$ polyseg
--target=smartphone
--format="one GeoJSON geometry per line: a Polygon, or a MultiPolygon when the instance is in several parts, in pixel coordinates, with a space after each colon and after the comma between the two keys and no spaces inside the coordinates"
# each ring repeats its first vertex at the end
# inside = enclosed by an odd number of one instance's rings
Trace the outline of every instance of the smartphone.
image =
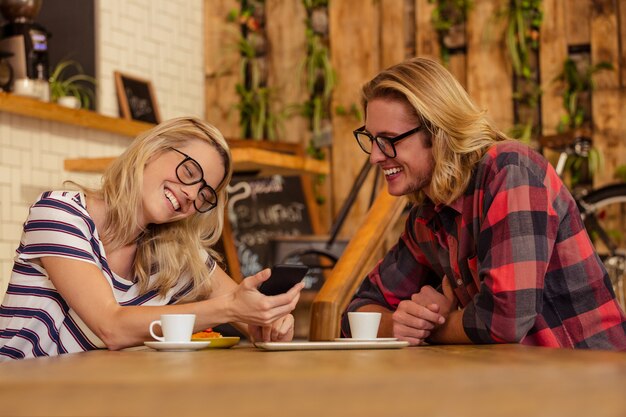
{"type": "Polygon", "coordinates": [[[305,265],[297,264],[277,264],[271,268],[271,276],[267,281],[263,282],[259,288],[260,292],[266,295],[276,295],[284,293],[301,281],[306,275],[309,268],[305,265]]]}

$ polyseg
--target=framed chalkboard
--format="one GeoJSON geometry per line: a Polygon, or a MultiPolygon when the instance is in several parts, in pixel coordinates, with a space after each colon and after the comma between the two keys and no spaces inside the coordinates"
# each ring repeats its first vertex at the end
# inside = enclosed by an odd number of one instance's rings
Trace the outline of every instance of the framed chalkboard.
{"type": "Polygon", "coordinates": [[[141,121],[156,124],[160,123],[160,117],[157,103],[151,81],[142,79],[115,71],[114,73],[118,100],[120,107],[120,113],[123,118],[141,121]]]}
{"type": "Polygon", "coordinates": [[[252,275],[267,267],[272,266],[275,260],[272,251],[272,239],[279,236],[291,236],[310,235],[314,232],[306,196],[303,190],[301,177],[276,175],[269,177],[234,177],[229,186],[228,217],[232,230],[231,234],[240,264],[240,270],[243,277],[252,275]]]}

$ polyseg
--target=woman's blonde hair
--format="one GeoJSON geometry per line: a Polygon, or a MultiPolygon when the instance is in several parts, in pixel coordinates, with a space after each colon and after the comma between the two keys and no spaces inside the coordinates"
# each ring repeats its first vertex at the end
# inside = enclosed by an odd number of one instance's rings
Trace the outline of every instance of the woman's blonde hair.
{"type": "Polygon", "coordinates": [[[101,190],[84,190],[103,199],[107,208],[104,227],[100,237],[112,248],[120,248],[136,240],[137,250],[132,271],[142,293],[154,290],[163,295],[178,282],[181,275],[188,274],[193,282],[191,291],[184,300],[205,298],[211,290],[208,268],[201,256],[203,248],[214,258],[220,258],[211,248],[220,238],[224,221],[224,213],[227,197],[226,188],[232,176],[231,156],[226,140],[217,128],[196,118],[182,117],[164,122],[138,136],[104,173],[101,190]],[[225,175],[216,190],[218,201],[217,207],[206,213],[196,213],[182,220],[171,223],[149,225],[138,238],[133,232],[139,228],[137,214],[141,209],[144,166],[153,158],[164,152],[180,147],[194,139],[208,143],[217,150],[222,159],[225,175]],[[156,274],[155,279],[150,283],[151,274],[156,274]]]}
{"type": "MultiPolygon", "coordinates": [[[[429,194],[435,204],[441,203],[448,204],[462,195],[469,183],[473,169],[489,147],[495,142],[507,139],[506,135],[495,128],[484,112],[478,109],[463,88],[447,69],[436,62],[425,58],[413,58],[384,70],[362,87],[362,103],[367,115],[367,103],[374,99],[386,99],[404,102],[417,121],[423,123],[428,133],[426,145],[432,147],[434,165],[429,194]]],[[[419,192],[413,196],[419,202],[423,197],[423,193],[419,192]]]]}

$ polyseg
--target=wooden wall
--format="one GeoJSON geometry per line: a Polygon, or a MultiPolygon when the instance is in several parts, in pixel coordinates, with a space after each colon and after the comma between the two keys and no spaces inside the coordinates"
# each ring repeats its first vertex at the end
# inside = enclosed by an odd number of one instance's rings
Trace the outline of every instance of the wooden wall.
{"type": "MultiPolygon", "coordinates": [[[[588,48],[590,64],[610,61],[617,70],[600,73],[596,76],[597,87],[592,96],[592,108],[595,145],[603,152],[606,165],[596,180],[598,184],[610,183],[615,167],[626,162],[626,2],[621,0],[543,0],[544,16],[541,31],[539,61],[542,92],[541,116],[544,135],[554,133],[563,110],[559,87],[551,81],[561,71],[564,60],[573,48],[588,48]]],[[[331,59],[337,75],[337,85],[333,97],[333,108],[340,106],[348,108],[360,102],[360,86],[382,69],[413,55],[440,57],[437,36],[429,22],[433,6],[426,0],[329,0],[331,59]]],[[[502,130],[508,131],[514,122],[512,71],[503,37],[505,22],[496,17],[497,12],[508,5],[508,0],[475,0],[465,28],[462,52],[451,56],[449,67],[479,105],[485,109],[502,130]]],[[[236,137],[238,132],[236,112],[228,112],[236,101],[234,90],[237,71],[226,66],[237,62],[236,50],[225,48],[234,25],[224,23],[227,10],[238,3],[234,0],[205,0],[207,76],[206,80],[207,118],[223,130],[227,136],[236,137]]],[[[299,0],[284,1],[266,0],[266,29],[270,43],[270,79],[285,104],[303,98],[301,79],[296,68],[303,57],[304,12],[299,0]]],[[[333,172],[331,182],[328,224],[344,200],[365,158],[354,142],[351,131],[363,123],[353,115],[334,115],[332,120],[333,138],[331,153],[333,172]]],[[[300,117],[288,121],[283,141],[307,143],[306,124],[300,117]]],[[[368,192],[364,192],[359,198],[344,229],[344,235],[350,235],[360,221],[369,203],[368,192]]]]}

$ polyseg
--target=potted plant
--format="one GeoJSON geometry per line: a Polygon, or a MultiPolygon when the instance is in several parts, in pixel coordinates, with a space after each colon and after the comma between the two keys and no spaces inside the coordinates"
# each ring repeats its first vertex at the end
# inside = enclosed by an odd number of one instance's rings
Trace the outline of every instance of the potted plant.
{"type": "Polygon", "coordinates": [[[50,95],[51,101],[70,108],[89,108],[95,97],[93,88],[97,85],[95,78],[85,74],[83,68],[77,61],[71,60],[62,60],[55,67],[49,79],[50,95]]]}

